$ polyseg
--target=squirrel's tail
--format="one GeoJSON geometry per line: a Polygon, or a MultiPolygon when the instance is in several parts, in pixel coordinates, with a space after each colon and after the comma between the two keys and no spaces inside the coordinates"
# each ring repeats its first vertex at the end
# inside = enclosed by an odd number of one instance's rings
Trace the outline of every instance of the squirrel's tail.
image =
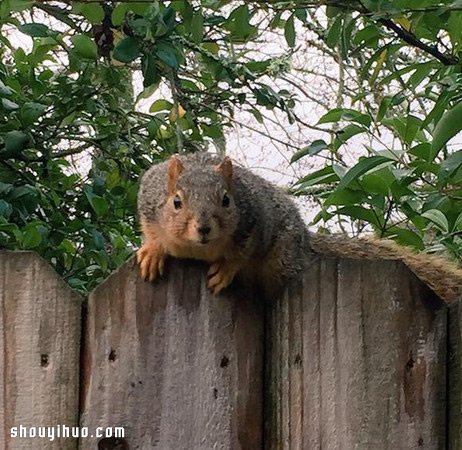
{"type": "Polygon", "coordinates": [[[406,247],[401,246],[390,240],[374,238],[350,238],[338,235],[325,235],[313,233],[309,233],[309,240],[312,250],[316,253],[327,256],[360,259],[389,259],[400,260],[405,264],[443,300],[449,304],[460,296],[462,292],[462,269],[454,263],[443,257],[421,253],[417,253],[406,247]]]}

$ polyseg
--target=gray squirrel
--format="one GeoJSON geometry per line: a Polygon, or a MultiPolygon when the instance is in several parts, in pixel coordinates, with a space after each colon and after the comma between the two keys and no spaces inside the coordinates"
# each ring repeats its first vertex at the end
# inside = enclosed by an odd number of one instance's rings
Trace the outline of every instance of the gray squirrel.
{"type": "Polygon", "coordinates": [[[308,231],[295,204],[290,197],[261,177],[234,163],[227,157],[221,158],[205,152],[199,152],[187,155],[174,155],[169,160],[153,166],[142,177],[138,199],[138,209],[144,245],[136,252],[142,278],[152,280],[163,273],[166,256],[197,259],[210,263],[207,286],[216,294],[223,290],[237,277],[256,282],[268,293],[280,291],[290,282],[299,278],[317,255],[352,258],[373,259],[400,259],[443,299],[449,302],[455,299],[462,291],[462,270],[445,258],[416,253],[389,240],[375,239],[354,239],[343,236],[317,234],[308,231]]]}

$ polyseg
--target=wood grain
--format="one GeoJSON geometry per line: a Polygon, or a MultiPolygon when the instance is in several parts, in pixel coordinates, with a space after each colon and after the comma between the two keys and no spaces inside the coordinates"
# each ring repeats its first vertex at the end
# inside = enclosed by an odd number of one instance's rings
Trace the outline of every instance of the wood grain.
{"type": "Polygon", "coordinates": [[[11,252],[1,251],[0,257],[0,448],[8,450],[17,449],[77,449],[77,440],[70,438],[58,438],[51,441],[46,438],[29,438],[11,437],[11,427],[74,426],[78,425],[78,397],[81,300],[41,258],[30,252],[11,252]]]}
{"type": "MultiPolygon", "coordinates": [[[[84,321],[80,395],[81,423],[92,435],[97,427],[125,426],[124,440],[102,439],[94,435],[78,442],[79,449],[146,449],[177,450],[240,449],[375,450],[460,448],[462,440],[462,362],[462,313],[458,302],[449,309],[401,263],[392,261],[364,261],[326,258],[313,261],[302,283],[291,288],[284,297],[265,303],[253,292],[238,286],[219,297],[209,294],[204,283],[205,266],[196,262],[169,260],[166,277],[153,283],[142,282],[132,259],[91,294],[84,321]]],[[[36,254],[25,252],[0,252],[0,449],[75,449],[78,445],[74,439],[22,439],[9,437],[11,426],[76,426],[78,418],[80,320],[80,299],[36,254]]]]}
{"type": "Polygon", "coordinates": [[[313,263],[304,280],[303,287],[274,303],[269,314],[267,338],[266,406],[265,449],[381,449],[443,449],[446,443],[446,369],[447,309],[438,298],[398,261],[362,261],[322,259],[313,263]]]}
{"type": "Polygon", "coordinates": [[[448,404],[448,449],[457,449],[462,448],[462,309],[460,300],[449,305],[449,325],[448,330],[449,334],[448,357],[448,394],[447,398],[448,404]]]}
{"type": "MultiPolygon", "coordinates": [[[[126,434],[123,448],[174,450],[187,449],[258,449],[262,446],[263,307],[254,294],[246,291],[234,291],[232,295],[212,296],[206,289],[204,283],[205,266],[189,261],[181,261],[170,259],[167,269],[167,277],[152,284],[141,280],[133,261],[128,263],[96,289],[90,296],[85,334],[82,403],[82,424],[90,427],[125,426],[126,434]]],[[[81,441],[81,449],[94,449],[99,441],[96,437],[81,441]]]]}

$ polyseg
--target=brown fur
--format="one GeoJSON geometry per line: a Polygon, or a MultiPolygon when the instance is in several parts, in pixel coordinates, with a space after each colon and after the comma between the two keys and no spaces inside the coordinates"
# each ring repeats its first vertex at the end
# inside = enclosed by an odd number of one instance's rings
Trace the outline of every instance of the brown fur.
{"type": "Polygon", "coordinates": [[[168,170],[168,178],[167,180],[168,194],[173,195],[176,187],[177,181],[184,169],[184,167],[180,160],[174,155],[169,161],[168,170]]]}
{"type": "Polygon", "coordinates": [[[409,248],[398,245],[394,241],[370,237],[366,238],[350,238],[339,235],[328,235],[309,233],[309,240],[314,252],[327,256],[357,259],[382,259],[400,260],[405,264],[443,300],[449,303],[457,299],[462,294],[462,269],[444,257],[414,252],[409,248]]]}
{"type": "Polygon", "coordinates": [[[234,165],[228,157],[223,159],[204,153],[172,157],[169,161],[152,167],[143,177],[138,198],[138,206],[143,237],[143,245],[137,254],[142,277],[151,280],[162,274],[166,257],[192,258],[209,262],[208,286],[216,294],[231,283],[236,276],[257,281],[267,294],[274,295],[291,281],[300,277],[316,254],[337,257],[369,259],[400,259],[445,301],[450,302],[459,296],[462,290],[462,270],[444,258],[423,254],[418,254],[389,240],[369,239],[353,239],[343,236],[314,234],[307,231],[298,210],[289,197],[266,181],[246,169],[234,165]],[[229,205],[225,208],[222,203],[225,193],[229,198],[229,205]],[[181,202],[181,208],[175,208],[175,198],[181,202]]]}
{"type": "Polygon", "coordinates": [[[214,168],[216,172],[221,174],[223,176],[227,183],[229,189],[232,189],[233,185],[233,168],[231,159],[229,157],[225,157],[221,163],[214,168]]]}
{"type": "MultiPolygon", "coordinates": [[[[208,175],[217,174],[209,182],[197,188],[190,187],[188,179],[181,185],[185,168],[179,157],[174,156],[169,161],[166,169],[166,192],[162,194],[149,187],[149,194],[165,195],[165,200],[159,203],[160,207],[156,208],[157,219],[151,220],[140,210],[140,220],[144,243],[137,256],[143,278],[153,280],[161,273],[159,267],[163,269],[165,257],[169,255],[180,258],[189,258],[203,260],[212,263],[208,275],[208,285],[214,292],[218,292],[230,284],[245,263],[246,258],[241,252],[237,252],[234,237],[237,227],[238,216],[232,203],[226,208],[222,206],[223,196],[230,195],[233,190],[233,167],[230,159],[226,158],[218,164],[210,166],[208,175]],[[181,208],[175,208],[175,200],[181,202],[181,208]],[[205,198],[201,198],[202,190],[205,198]]],[[[191,177],[191,183],[197,182],[196,177],[191,177]]],[[[156,188],[159,180],[155,180],[156,188]]]]}

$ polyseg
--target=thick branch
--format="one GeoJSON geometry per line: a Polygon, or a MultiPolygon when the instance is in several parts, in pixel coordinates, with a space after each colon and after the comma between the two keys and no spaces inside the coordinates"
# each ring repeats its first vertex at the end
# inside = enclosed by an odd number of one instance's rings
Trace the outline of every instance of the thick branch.
{"type": "Polygon", "coordinates": [[[458,63],[459,59],[452,55],[447,55],[442,53],[438,50],[436,46],[432,46],[428,45],[421,41],[413,34],[399,26],[389,19],[379,19],[379,23],[383,24],[384,26],[393,31],[403,40],[409,44],[422,50],[432,55],[433,56],[445,65],[454,65],[458,63]]]}
{"type": "Polygon", "coordinates": [[[42,1],[36,1],[33,6],[47,13],[52,16],[56,19],[66,24],[73,29],[79,32],[83,32],[72,19],[68,15],[68,11],[57,6],[47,4],[42,1]]]}

